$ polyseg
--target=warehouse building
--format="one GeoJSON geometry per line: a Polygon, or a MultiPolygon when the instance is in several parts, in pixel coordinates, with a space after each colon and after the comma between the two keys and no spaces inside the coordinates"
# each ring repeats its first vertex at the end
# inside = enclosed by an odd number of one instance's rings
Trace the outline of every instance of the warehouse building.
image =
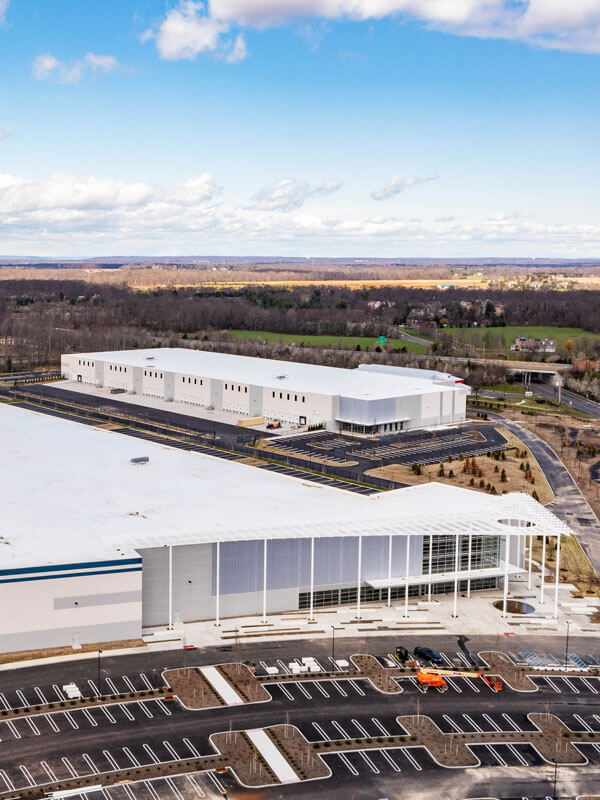
{"type": "Polygon", "coordinates": [[[470,391],[463,382],[449,375],[432,371],[398,368],[345,369],[180,348],[160,348],[143,350],[62,355],[61,374],[70,381],[230,413],[236,417],[281,422],[302,427],[323,426],[332,430],[345,430],[362,434],[373,434],[463,422],[466,417],[466,398],[470,391]]]}
{"type": "Polygon", "coordinates": [[[451,593],[455,615],[464,613],[470,592],[503,584],[505,599],[511,577],[531,569],[524,559],[524,545],[534,532],[545,539],[570,532],[564,524],[525,494],[509,494],[497,497],[435,483],[366,496],[299,480],[233,461],[166,447],[9,405],[0,405],[0,438],[3,448],[0,477],[4,497],[0,527],[0,603],[6,612],[0,621],[0,652],[8,652],[139,638],[143,631],[189,622],[255,615],[264,618],[269,614],[305,608],[311,618],[318,607],[352,604],[359,618],[363,602],[396,602],[408,614],[408,597],[451,593]]]}

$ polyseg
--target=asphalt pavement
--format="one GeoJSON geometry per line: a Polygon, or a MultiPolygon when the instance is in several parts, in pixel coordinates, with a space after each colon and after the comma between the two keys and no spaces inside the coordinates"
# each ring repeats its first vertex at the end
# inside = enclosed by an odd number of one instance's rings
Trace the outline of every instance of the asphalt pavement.
{"type": "MultiPolygon", "coordinates": [[[[525,695],[506,689],[498,695],[480,681],[454,677],[446,694],[424,693],[406,679],[402,695],[382,695],[363,681],[294,682],[271,688],[272,699],[269,703],[188,712],[176,703],[154,700],[50,715],[0,723],[0,781],[19,787],[96,771],[187,757],[211,752],[209,734],[221,731],[264,727],[285,722],[296,725],[310,741],[401,733],[396,716],[421,713],[432,717],[443,731],[534,729],[526,717],[529,712],[551,710],[573,729],[588,727],[600,731],[600,679],[536,679],[540,691],[525,695]]],[[[241,789],[230,775],[217,777],[229,798],[305,800],[321,795],[336,800],[384,798],[461,798],[478,797],[548,797],[548,767],[530,745],[475,746],[481,768],[457,771],[440,768],[421,747],[326,756],[334,777],[319,782],[252,791],[241,789]]],[[[0,672],[0,702],[7,706],[59,698],[63,684],[74,680],[84,693],[119,692],[163,684],[161,673],[165,667],[202,665],[235,661],[252,661],[259,670],[271,665],[284,666],[291,660],[311,655],[327,667],[334,646],[336,660],[362,651],[384,656],[401,643],[412,649],[415,644],[432,644],[421,637],[392,637],[375,640],[341,639],[335,642],[285,641],[188,651],[164,651],[116,657],[103,654],[100,658],[0,672]]],[[[435,647],[449,659],[474,657],[479,650],[528,648],[519,638],[479,637],[465,641],[449,636],[435,637],[435,647]]],[[[591,746],[584,747],[591,764],[581,768],[560,767],[562,785],[589,792],[600,778],[600,753],[591,746]]],[[[186,783],[154,790],[158,798],[211,797],[209,781],[194,787],[186,783]]],[[[146,783],[109,789],[112,800],[158,800],[146,783]]],[[[536,640],[537,654],[527,654],[528,658],[565,652],[562,636],[536,640]]],[[[572,637],[569,652],[590,654],[590,639],[572,637]]]]}

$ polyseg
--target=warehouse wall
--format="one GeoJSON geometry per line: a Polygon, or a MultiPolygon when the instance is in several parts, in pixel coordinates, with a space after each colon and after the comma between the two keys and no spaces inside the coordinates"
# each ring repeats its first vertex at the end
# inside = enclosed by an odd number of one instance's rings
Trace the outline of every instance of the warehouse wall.
{"type": "MultiPolygon", "coordinates": [[[[173,623],[214,619],[216,612],[217,558],[215,544],[173,546],[172,551],[173,591],[173,623]]],[[[264,541],[223,542],[220,546],[220,617],[259,615],[263,612],[264,541]]],[[[297,609],[299,593],[310,589],[310,538],[302,539],[269,540],[267,546],[267,614],[297,609]]],[[[355,586],[357,581],[358,537],[315,537],[315,589],[355,586]]],[[[167,625],[169,610],[169,576],[168,547],[139,550],[143,560],[143,627],[167,625]]],[[[362,580],[386,578],[388,573],[388,536],[364,536],[362,548],[362,580]]],[[[393,539],[392,564],[392,577],[403,577],[406,572],[406,538],[398,536],[393,539]]],[[[412,536],[411,541],[409,574],[421,575],[422,551],[422,537],[412,536]]]]}
{"type": "Polygon", "coordinates": [[[0,584],[0,607],[5,610],[0,633],[0,652],[15,652],[32,649],[38,650],[57,647],[139,638],[141,634],[142,612],[142,572],[130,572],[89,574],[72,577],[49,577],[33,580],[28,576],[18,580],[2,576],[0,584]]]}

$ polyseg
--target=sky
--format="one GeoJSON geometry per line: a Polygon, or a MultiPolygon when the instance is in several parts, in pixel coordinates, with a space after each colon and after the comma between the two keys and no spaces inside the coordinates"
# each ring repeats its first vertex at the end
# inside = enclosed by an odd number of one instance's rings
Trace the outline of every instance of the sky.
{"type": "Polygon", "coordinates": [[[600,257],[600,0],[113,0],[0,0],[0,255],[78,257],[121,255],[239,255],[359,257],[600,257]]]}

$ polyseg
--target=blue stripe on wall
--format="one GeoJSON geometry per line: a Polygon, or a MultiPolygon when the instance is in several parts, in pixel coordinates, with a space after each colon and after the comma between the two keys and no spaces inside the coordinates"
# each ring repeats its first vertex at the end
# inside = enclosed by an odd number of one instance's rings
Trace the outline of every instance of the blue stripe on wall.
{"type": "Polygon", "coordinates": [[[142,567],[129,568],[112,570],[100,570],[88,572],[60,574],[49,574],[16,578],[0,579],[0,584],[22,582],[45,580],[61,578],[70,578],[87,576],[102,575],[131,572],[142,572],[142,567]]]}
{"type": "Polygon", "coordinates": [[[87,562],[68,564],[43,566],[39,567],[20,568],[4,570],[0,570],[0,575],[15,575],[20,574],[59,571],[63,571],[67,569],[82,569],[94,567],[116,566],[122,564],[142,564],[142,558],[131,558],[127,559],[123,559],[95,562],[87,562]]]}

